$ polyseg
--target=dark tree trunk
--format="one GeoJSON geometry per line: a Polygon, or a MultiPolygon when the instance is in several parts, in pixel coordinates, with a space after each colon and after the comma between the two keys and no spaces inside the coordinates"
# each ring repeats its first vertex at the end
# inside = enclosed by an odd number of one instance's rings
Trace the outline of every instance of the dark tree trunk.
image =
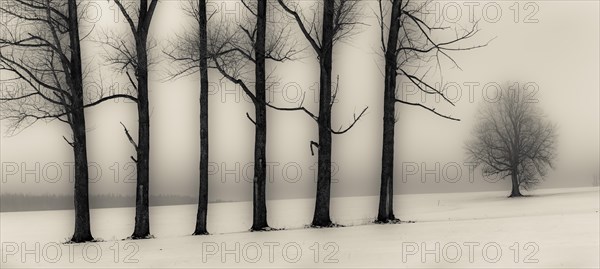
{"type": "MultiPolygon", "coordinates": [[[[520,192],[519,171],[518,166],[521,161],[519,157],[519,153],[521,152],[520,144],[520,132],[518,128],[517,121],[515,120],[512,125],[512,129],[514,133],[514,138],[513,136],[514,141],[512,145],[511,155],[511,185],[512,183],[511,195],[508,197],[518,197],[522,196],[520,192]]],[[[510,114],[511,119],[517,115],[510,114]]]]}
{"type": "Polygon", "coordinates": [[[393,189],[394,167],[395,111],[396,95],[395,97],[396,83],[397,53],[396,49],[397,47],[400,24],[400,9],[401,7],[400,0],[394,0],[393,3],[387,45],[385,55],[385,72],[384,95],[383,122],[382,163],[381,178],[380,197],[377,221],[383,223],[396,220],[393,211],[393,189]]]}
{"type": "Polygon", "coordinates": [[[72,110],[70,123],[73,134],[73,144],[75,168],[74,198],[75,218],[75,226],[74,233],[71,239],[72,242],[84,242],[93,240],[90,227],[89,198],[89,181],[86,145],[86,138],[83,93],[83,84],[81,60],[81,54],[78,24],[77,7],[75,0],[69,0],[68,4],[69,14],[69,18],[71,57],[71,68],[70,72],[72,85],[71,86],[72,102],[70,110],[72,110]]]}
{"type": "Polygon", "coordinates": [[[199,235],[208,234],[206,226],[207,220],[208,196],[208,156],[209,151],[208,128],[208,76],[207,43],[207,28],[206,5],[206,0],[199,0],[199,16],[200,46],[199,50],[200,54],[200,137],[200,171],[198,207],[196,225],[194,235],[199,235]]]}
{"type": "Polygon", "coordinates": [[[150,235],[149,226],[149,203],[148,199],[149,191],[149,138],[149,121],[148,102],[147,69],[143,68],[139,68],[138,87],[138,115],[139,119],[138,132],[137,167],[136,213],[135,222],[135,229],[132,238],[144,238],[150,235]]]}
{"type": "Polygon", "coordinates": [[[315,209],[312,226],[316,226],[323,227],[332,225],[329,212],[330,206],[331,170],[332,137],[331,128],[331,95],[332,59],[334,27],[333,21],[334,13],[334,0],[325,0],[322,22],[322,44],[319,58],[320,66],[319,121],[318,171],[317,176],[317,185],[315,209]]]}
{"type": "Polygon", "coordinates": [[[140,5],[138,28],[136,35],[136,50],[138,63],[136,72],[138,83],[137,87],[138,95],[138,115],[139,119],[138,132],[137,165],[136,206],[135,226],[132,238],[138,239],[141,238],[146,238],[150,235],[149,218],[149,152],[150,148],[149,119],[148,88],[148,71],[147,40],[148,30],[142,22],[146,21],[148,3],[147,5],[147,0],[141,0],[140,5]]]}
{"type": "MultiPolygon", "coordinates": [[[[520,134],[519,121],[515,119],[512,124],[512,129],[514,133],[514,140],[512,148],[512,161],[511,178],[512,188],[510,197],[519,197],[523,195],[520,192],[519,170],[518,167],[522,160],[519,158],[519,154],[522,152],[520,138],[521,132],[520,134]]],[[[517,117],[516,112],[515,112],[510,115],[511,120],[517,117]]]]}
{"type": "Polygon", "coordinates": [[[94,240],[91,233],[90,225],[89,196],[88,168],[86,146],[85,121],[82,108],[80,107],[72,115],[73,147],[74,151],[75,169],[74,199],[75,217],[75,228],[74,233],[71,239],[72,242],[84,242],[94,240]]]}
{"type": "MultiPolygon", "coordinates": [[[[518,179],[518,174],[515,170],[511,174],[512,189],[509,197],[519,197],[523,195],[520,192],[520,185],[518,179]]],[[[516,169],[512,169],[514,170],[516,169]]]]}
{"type": "Polygon", "coordinates": [[[265,47],[266,27],[267,5],[266,0],[259,0],[257,3],[257,22],[256,41],[254,45],[256,62],[255,75],[255,94],[258,101],[254,103],[255,109],[255,141],[254,164],[253,197],[253,219],[252,230],[263,230],[268,228],[266,202],[266,145],[267,133],[266,104],[265,94],[266,88],[265,65],[265,47]]]}
{"type": "MultiPolygon", "coordinates": [[[[72,119],[71,128],[73,132],[73,145],[75,165],[74,203],[75,213],[75,228],[74,233],[71,239],[72,242],[84,242],[94,240],[91,233],[90,224],[89,199],[89,188],[88,169],[86,145],[85,120],[84,118],[82,105],[78,108],[73,108],[77,110],[72,115],[72,119]]],[[[74,100],[80,98],[74,97],[74,100]]]]}

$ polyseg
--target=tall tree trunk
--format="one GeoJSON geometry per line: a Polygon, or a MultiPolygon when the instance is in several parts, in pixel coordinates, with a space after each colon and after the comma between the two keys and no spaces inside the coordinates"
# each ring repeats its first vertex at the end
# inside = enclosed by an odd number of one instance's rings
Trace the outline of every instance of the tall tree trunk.
{"type": "Polygon", "coordinates": [[[332,137],[331,130],[331,97],[332,57],[334,26],[333,22],[334,12],[334,0],[324,0],[324,6],[322,32],[322,45],[319,57],[320,67],[320,72],[319,125],[318,167],[317,180],[317,187],[315,208],[312,226],[331,226],[330,211],[331,167],[332,137]]]}
{"type": "Polygon", "coordinates": [[[148,88],[148,68],[147,45],[147,38],[148,30],[141,26],[146,19],[147,11],[147,0],[141,0],[140,5],[138,28],[136,35],[136,49],[138,64],[136,72],[138,83],[137,87],[138,93],[138,115],[139,119],[138,132],[137,165],[136,206],[135,226],[132,238],[146,238],[150,235],[149,220],[149,152],[150,148],[149,119],[148,88]]]}
{"type": "Polygon", "coordinates": [[[72,242],[84,242],[93,240],[90,227],[89,196],[89,180],[87,156],[86,145],[86,138],[83,93],[83,83],[81,59],[81,54],[78,24],[77,5],[75,0],[69,0],[68,4],[69,14],[69,18],[71,57],[71,68],[70,72],[72,84],[71,87],[72,101],[71,108],[71,127],[73,134],[73,144],[75,167],[74,202],[75,214],[75,226],[74,233],[71,239],[72,242]]]}
{"type": "Polygon", "coordinates": [[[81,242],[92,241],[94,239],[91,233],[90,222],[89,199],[89,186],[88,169],[86,145],[85,120],[82,107],[76,108],[74,105],[73,109],[80,110],[82,111],[73,111],[71,124],[73,133],[73,145],[75,165],[74,203],[75,213],[75,228],[74,233],[71,239],[72,242],[81,242]]]}
{"type": "Polygon", "coordinates": [[[255,75],[255,91],[256,97],[259,101],[254,103],[255,109],[255,141],[254,164],[253,197],[253,221],[252,230],[262,230],[268,227],[267,219],[266,198],[266,142],[267,136],[266,101],[265,96],[266,88],[265,65],[265,46],[267,6],[266,0],[258,0],[257,5],[257,22],[256,41],[254,45],[256,62],[255,75]]]}
{"type": "Polygon", "coordinates": [[[149,226],[149,202],[148,198],[149,192],[149,136],[149,122],[148,99],[147,68],[138,69],[139,74],[138,83],[138,115],[139,119],[138,130],[137,168],[136,212],[135,223],[135,229],[132,238],[144,238],[150,235],[149,226]]]}
{"type": "Polygon", "coordinates": [[[199,16],[200,46],[199,50],[200,58],[200,141],[200,168],[199,191],[199,195],[197,215],[196,225],[194,233],[196,235],[208,234],[206,226],[207,220],[208,196],[208,156],[209,151],[208,128],[208,76],[207,43],[207,27],[206,4],[206,0],[199,0],[199,16]]]}
{"type": "Polygon", "coordinates": [[[396,99],[395,92],[396,88],[397,48],[398,39],[400,24],[400,11],[401,5],[400,0],[393,0],[392,11],[390,18],[390,24],[387,45],[385,55],[385,72],[384,95],[383,122],[382,162],[380,196],[379,207],[377,222],[387,222],[395,220],[393,212],[393,187],[395,131],[395,107],[396,99]]]}

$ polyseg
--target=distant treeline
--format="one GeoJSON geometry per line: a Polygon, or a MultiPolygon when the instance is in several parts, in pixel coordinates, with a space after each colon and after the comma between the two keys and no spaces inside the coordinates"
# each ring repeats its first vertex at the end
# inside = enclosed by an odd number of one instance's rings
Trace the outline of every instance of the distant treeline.
{"type": "MultiPolygon", "coordinates": [[[[25,211],[52,210],[63,210],[68,209],[72,210],[74,206],[74,199],[72,195],[50,195],[8,194],[2,194],[0,197],[0,212],[25,211]]],[[[135,196],[129,196],[110,194],[105,194],[101,195],[90,195],[90,208],[135,207],[135,196]]],[[[167,195],[151,195],[149,200],[150,206],[172,205],[185,204],[197,204],[197,198],[189,196],[167,195]]],[[[214,201],[218,203],[223,201],[214,201]]]]}

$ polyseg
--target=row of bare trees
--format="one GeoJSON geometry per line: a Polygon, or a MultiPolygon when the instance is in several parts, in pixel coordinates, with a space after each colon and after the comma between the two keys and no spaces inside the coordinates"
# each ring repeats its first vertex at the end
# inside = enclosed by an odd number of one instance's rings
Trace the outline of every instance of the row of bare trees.
{"type": "Polygon", "coordinates": [[[21,81],[20,87],[13,91],[3,91],[0,97],[1,118],[12,121],[7,133],[13,134],[40,120],[58,120],[68,125],[72,135],[72,139],[64,138],[73,150],[75,165],[74,201],[75,215],[75,230],[71,241],[82,242],[93,240],[90,228],[88,189],[89,182],[87,157],[85,109],[115,98],[126,98],[137,102],[137,98],[126,94],[115,94],[101,97],[94,100],[86,100],[83,88],[83,82],[86,72],[83,68],[80,43],[83,38],[80,35],[78,4],[75,0],[61,1],[39,0],[16,0],[11,2],[1,2],[0,11],[5,16],[1,26],[0,49],[0,72],[2,72],[2,82],[21,81]]]}
{"type": "MultiPolygon", "coordinates": [[[[181,34],[179,42],[174,42],[167,51],[167,55],[173,60],[181,64],[181,70],[175,72],[175,76],[181,75],[200,70],[202,80],[207,78],[209,66],[219,71],[221,75],[241,88],[251,99],[255,109],[254,118],[246,114],[255,126],[255,137],[253,199],[253,219],[252,230],[268,230],[266,203],[266,163],[267,121],[266,114],[267,108],[283,111],[302,111],[317,123],[319,131],[319,142],[311,141],[310,146],[318,147],[318,171],[317,198],[312,226],[330,226],[329,208],[331,177],[331,144],[332,134],[342,134],[351,129],[366,111],[366,107],[359,115],[355,115],[352,122],[348,127],[335,130],[331,128],[331,111],[336,93],[332,93],[332,51],[334,39],[340,39],[355,26],[356,1],[326,1],[323,10],[323,30],[314,28],[309,31],[304,24],[309,23],[315,28],[321,19],[315,14],[312,22],[304,22],[298,13],[281,1],[274,3],[267,1],[242,2],[247,12],[252,15],[248,19],[233,25],[229,22],[215,22],[212,29],[207,29],[206,1],[190,1],[187,13],[198,19],[198,31],[181,34]],[[267,62],[281,62],[292,59],[298,52],[295,43],[288,41],[291,35],[287,24],[268,24],[268,9],[275,9],[278,3],[285,12],[293,16],[304,36],[309,42],[314,50],[320,64],[320,90],[318,115],[308,110],[302,103],[295,107],[282,107],[271,104],[266,98],[267,86],[267,62]],[[254,77],[243,76],[254,71],[254,77]]],[[[198,208],[198,220],[195,234],[206,233],[206,201],[201,199],[198,208]]],[[[207,80],[205,86],[201,81],[201,108],[208,107],[207,90],[202,89],[209,86],[207,80]]],[[[202,119],[207,120],[206,111],[201,111],[201,141],[207,135],[202,136],[207,125],[202,119]]],[[[201,175],[201,183],[200,198],[205,196],[207,176],[201,175]]],[[[201,163],[207,162],[208,150],[206,145],[201,150],[201,163]]]]}
{"type": "Polygon", "coordinates": [[[10,3],[4,1],[0,10],[7,15],[2,25],[2,36],[0,40],[0,69],[8,75],[2,76],[2,81],[25,81],[25,86],[11,92],[3,92],[0,101],[2,112],[2,119],[12,120],[8,133],[15,133],[39,120],[58,120],[69,125],[72,132],[72,140],[65,139],[73,149],[75,164],[75,231],[71,241],[82,242],[94,240],[90,230],[87,148],[84,109],[98,105],[113,98],[127,98],[137,104],[139,121],[137,144],[124,125],[126,135],[135,148],[137,156],[131,158],[137,163],[137,180],[135,230],[131,238],[145,238],[150,234],[148,205],[149,157],[148,64],[148,51],[147,42],[150,25],[158,0],[140,0],[138,6],[125,5],[119,0],[114,1],[126,18],[131,30],[134,42],[133,49],[116,37],[109,36],[103,43],[118,52],[108,57],[110,61],[121,66],[136,92],[135,96],[128,94],[116,94],[106,95],[99,93],[100,98],[93,100],[84,100],[83,80],[86,76],[82,62],[81,42],[89,33],[84,38],[80,37],[79,17],[78,6],[83,4],[75,0],[62,1],[50,0],[17,0],[10,3]],[[132,78],[130,71],[134,73],[132,78]]]}
{"type": "MultiPolygon", "coordinates": [[[[253,218],[252,230],[268,230],[266,200],[266,179],[267,109],[303,112],[317,124],[319,141],[310,141],[311,153],[316,147],[318,158],[317,189],[312,227],[332,227],[329,208],[331,187],[332,135],[347,133],[366,113],[366,106],[346,127],[332,128],[332,110],[340,85],[339,76],[334,83],[333,74],[335,44],[351,36],[362,23],[359,0],[319,0],[312,7],[282,0],[240,0],[251,16],[241,22],[211,21],[215,13],[208,13],[206,0],[190,0],[185,10],[196,21],[192,30],[181,33],[163,52],[180,67],[170,78],[175,78],[200,72],[200,156],[199,199],[195,235],[206,234],[208,197],[208,93],[209,69],[215,69],[224,77],[241,88],[251,99],[255,110],[254,117],[247,113],[248,118],[255,126],[253,218]],[[296,58],[299,51],[295,36],[304,38],[319,64],[319,113],[312,112],[301,103],[292,107],[275,106],[267,101],[267,65],[296,58]],[[288,23],[269,23],[269,10],[287,14],[288,23]]],[[[105,34],[95,39],[107,50],[107,58],[130,83],[135,93],[103,95],[95,100],[84,100],[83,88],[84,70],[82,64],[78,6],[85,1],[67,0],[15,0],[13,4],[0,7],[11,18],[2,25],[2,36],[0,40],[0,68],[13,76],[2,80],[21,80],[28,84],[21,91],[1,94],[2,118],[12,120],[10,132],[15,132],[40,120],[56,119],[69,125],[73,135],[72,141],[67,141],[73,148],[76,165],[75,182],[75,231],[72,242],[93,241],[90,229],[84,109],[114,98],[126,98],[136,103],[139,119],[137,140],[132,135],[124,124],[125,135],[135,149],[137,155],[130,157],[137,163],[136,212],[133,239],[150,237],[148,198],[149,194],[150,123],[148,99],[150,51],[154,44],[149,38],[152,19],[159,4],[158,0],[123,1],[113,0],[126,20],[129,30],[127,36],[105,34]]],[[[399,99],[397,81],[401,79],[411,82],[424,93],[439,96],[454,105],[417,67],[435,62],[438,68],[441,56],[453,61],[448,52],[474,49],[481,46],[460,47],[458,43],[471,38],[478,32],[476,23],[467,29],[427,24],[425,2],[402,0],[379,0],[377,13],[384,64],[383,136],[381,172],[381,186],[378,222],[397,222],[393,210],[394,131],[397,103],[420,107],[446,119],[457,120],[422,104],[399,99]],[[455,31],[451,38],[439,41],[437,31],[455,31]]]]}

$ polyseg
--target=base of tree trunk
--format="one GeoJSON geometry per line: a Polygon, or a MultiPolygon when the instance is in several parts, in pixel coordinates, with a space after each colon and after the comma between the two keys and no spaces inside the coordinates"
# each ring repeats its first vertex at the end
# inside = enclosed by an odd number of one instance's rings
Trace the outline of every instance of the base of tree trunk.
{"type": "Polygon", "coordinates": [[[403,222],[399,219],[394,217],[392,218],[388,218],[374,220],[376,221],[373,223],[380,224],[397,224],[403,222]]]}
{"type": "Polygon", "coordinates": [[[310,226],[313,227],[332,227],[336,225],[331,221],[331,219],[328,214],[315,214],[315,216],[314,216],[310,226]]]}
{"type": "Polygon", "coordinates": [[[273,230],[272,228],[267,225],[253,225],[250,230],[251,231],[268,231],[273,230]]]}
{"type": "Polygon", "coordinates": [[[374,223],[377,224],[382,224],[380,225],[389,224],[396,224],[411,223],[415,223],[415,221],[413,220],[404,221],[399,219],[394,218],[396,219],[390,219],[386,221],[375,220],[374,223]]]}
{"type": "Polygon", "coordinates": [[[206,222],[204,221],[197,221],[194,231],[192,235],[207,235],[209,234],[206,227],[206,222]]]}
{"type": "Polygon", "coordinates": [[[73,235],[71,239],[70,238],[69,243],[79,243],[90,242],[94,242],[95,240],[91,234],[88,234],[84,235],[73,235]]]}
{"type": "Polygon", "coordinates": [[[267,226],[260,228],[255,228],[253,227],[249,230],[252,232],[261,232],[274,231],[283,230],[281,229],[274,228],[267,226]]]}
{"type": "Polygon", "coordinates": [[[193,231],[195,232],[191,235],[209,235],[209,233],[205,230],[196,230],[198,231],[193,231]]]}
{"type": "Polygon", "coordinates": [[[310,226],[311,227],[315,228],[328,227],[332,227],[335,225],[331,222],[312,222],[310,226]]]}
{"type": "Polygon", "coordinates": [[[519,197],[523,197],[523,196],[520,192],[518,193],[512,193],[507,197],[510,198],[519,197]]]}
{"type": "Polygon", "coordinates": [[[388,212],[383,214],[378,214],[375,222],[378,223],[388,223],[396,221],[400,221],[400,220],[396,218],[393,212],[392,210],[392,212],[388,212]]]}
{"type": "Polygon", "coordinates": [[[344,227],[343,225],[337,224],[332,222],[320,224],[315,224],[314,222],[308,227],[313,228],[331,228],[340,227],[344,227]]]}
{"type": "Polygon", "coordinates": [[[135,235],[135,234],[127,238],[127,240],[137,240],[148,239],[152,239],[156,238],[154,236],[150,234],[146,235],[135,235]]]}

